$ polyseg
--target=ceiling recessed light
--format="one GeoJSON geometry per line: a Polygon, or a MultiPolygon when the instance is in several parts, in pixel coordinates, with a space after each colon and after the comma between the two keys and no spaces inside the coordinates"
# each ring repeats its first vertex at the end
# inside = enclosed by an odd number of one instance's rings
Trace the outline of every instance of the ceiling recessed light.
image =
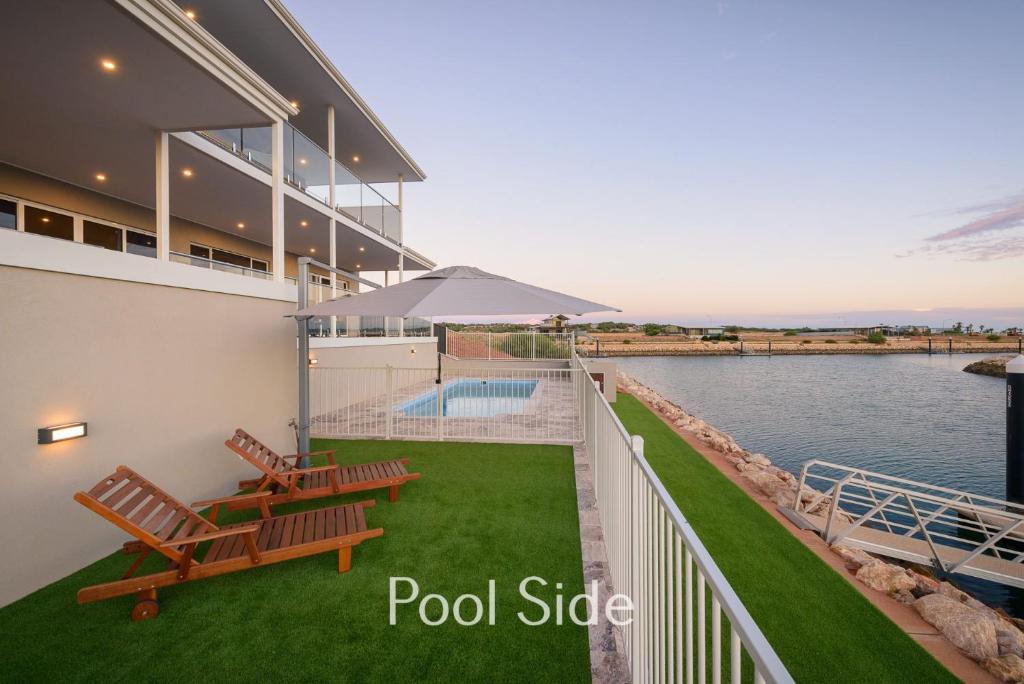
{"type": "Polygon", "coordinates": [[[365,247],[361,246],[358,248],[359,252],[365,252],[365,247]]]}
{"type": "Polygon", "coordinates": [[[245,228],[245,224],[243,222],[239,222],[236,224],[238,229],[243,229],[245,228]]]}
{"type": "Polygon", "coordinates": [[[107,180],[107,175],[101,172],[99,172],[95,174],[95,179],[98,181],[103,182],[107,180]]]}
{"type": "Polygon", "coordinates": [[[301,220],[300,222],[300,226],[303,227],[307,227],[308,225],[308,221],[306,220],[301,220]]]}
{"type": "Polygon", "coordinates": [[[310,248],[310,253],[315,253],[316,251],[316,249],[314,248],[310,248]]]}
{"type": "Polygon", "coordinates": [[[44,223],[48,223],[50,222],[50,218],[45,216],[41,218],[41,221],[44,223]]]}
{"type": "Polygon", "coordinates": [[[189,19],[194,20],[196,19],[196,14],[194,10],[189,9],[185,11],[185,14],[189,19]]]}
{"type": "Polygon", "coordinates": [[[357,269],[361,268],[361,264],[357,264],[359,263],[355,264],[355,266],[357,269]]]}
{"type": "Polygon", "coordinates": [[[101,67],[108,72],[112,72],[116,71],[118,67],[115,61],[111,59],[102,59],[100,62],[101,67]]]}
{"type": "Polygon", "coordinates": [[[352,157],[352,161],[357,163],[360,161],[360,157],[357,155],[356,155],[352,157]]]}
{"type": "Polygon", "coordinates": [[[194,174],[193,170],[189,168],[183,168],[181,173],[185,177],[189,178],[193,176],[194,174]]]}
{"type": "Polygon", "coordinates": [[[290,103],[294,108],[298,109],[299,107],[299,103],[297,100],[294,100],[290,101],[290,103]]]}
{"type": "Polygon", "coordinates": [[[307,164],[307,160],[305,158],[301,158],[298,160],[301,165],[305,165],[307,164]]]}

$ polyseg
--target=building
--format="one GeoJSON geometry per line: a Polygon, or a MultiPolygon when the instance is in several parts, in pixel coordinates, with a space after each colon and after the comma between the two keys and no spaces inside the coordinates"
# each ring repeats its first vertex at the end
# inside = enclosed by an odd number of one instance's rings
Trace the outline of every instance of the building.
{"type": "Polygon", "coordinates": [[[566,323],[570,318],[562,314],[558,314],[545,319],[535,328],[538,332],[547,333],[563,333],[568,331],[566,323]]]}
{"type": "Polygon", "coordinates": [[[685,329],[680,326],[672,324],[666,324],[662,329],[662,334],[669,335],[682,335],[686,334],[685,329]]]}
{"type": "Polygon", "coordinates": [[[724,333],[724,328],[720,326],[673,326],[665,326],[665,333],[672,334],[684,335],[693,339],[700,339],[706,337],[721,337],[724,333]],[[679,332],[669,332],[669,328],[675,329],[679,332]]]}
{"type": "MultiPolygon", "coordinates": [[[[0,445],[16,491],[48,493],[20,503],[19,518],[39,522],[9,541],[0,571],[5,577],[0,606],[107,552],[119,537],[99,527],[70,499],[76,488],[126,462],[183,496],[210,497],[241,472],[220,454],[225,433],[243,425],[271,442],[288,443],[297,390],[294,322],[283,317],[297,306],[297,258],[307,255],[344,271],[339,275],[313,269],[313,301],[403,280],[407,271],[430,270],[435,263],[407,245],[402,184],[424,180],[425,174],[279,0],[249,3],[196,0],[178,4],[162,0],[41,0],[5,6],[8,60],[0,79],[5,98],[0,121],[0,282],[4,297],[0,383],[18,394],[0,420],[0,445]],[[89,422],[88,438],[37,447],[36,429],[74,421],[89,422]],[[365,272],[384,272],[380,283],[365,272]]],[[[313,347],[316,354],[361,353],[363,365],[402,365],[427,338],[362,339],[364,330],[399,337],[406,325],[398,319],[317,320],[314,327],[328,337],[313,347]]]]}

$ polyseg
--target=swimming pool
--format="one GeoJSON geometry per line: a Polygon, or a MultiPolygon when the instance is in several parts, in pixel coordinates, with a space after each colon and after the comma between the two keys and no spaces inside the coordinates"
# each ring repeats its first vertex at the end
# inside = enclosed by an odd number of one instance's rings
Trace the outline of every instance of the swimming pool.
{"type": "MultiPolygon", "coordinates": [[[[453,417],[487,417],[503,414],[523,413],[538,384],[537,380],[495,380],[462,379],[446,384],[442,394],[442,415],[453,417]]],[[[437,391],[430,391],[395,406],[394,411],[413,417],[437,416],[437,391]]]]}

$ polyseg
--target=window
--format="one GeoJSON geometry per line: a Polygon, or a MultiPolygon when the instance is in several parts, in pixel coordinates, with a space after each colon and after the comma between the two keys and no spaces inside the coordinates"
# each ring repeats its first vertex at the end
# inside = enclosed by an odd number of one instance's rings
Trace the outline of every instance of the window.
{"type": "Polygon", "coordinates": [[[17,229],[17,205],[15,202],[3,199],[0,199],[0,229],[17,229]]]}
{"type": "Polygon", "coordinates": [[[25,232],[33,233],[66,240],[74,240],[74,221],[72,216],[25,205],[25,232]]]}
{"type": "Polygon", "coordinates": [[[195,243],[190,243],[190,256],[197,257],[265,273],[268,272],[268,264],[266,261],[255,259],[245,255],[203,245],[195,243]]]}
{"type": "Polygon", "coordinates": [[[156,236],[151,234],[144,233],[132,230],[127,230],[126,235],[127,247],[126,251],[129,253],[156,258],[156,236]]]}
{"type": "Polygon", "coordinates": [[[118,227],[113,226],[88,220],[83,220],[83,243],[100,247],[119,252],[123,251],[123,229],[118,227]]]}
{"type": "Polygon", "coordinates": [[[213,255],[213,260],[245,268],[250,268],[252,260],[250,257],[223,250],[214,248],[212,251],[213,255]]]}
{"type": "Polygon", "coordinates": [[[192,243],[190,246],[190,256],[203,258],[204,259],[211,259],[211,248],[205,246],[192,243]]]}

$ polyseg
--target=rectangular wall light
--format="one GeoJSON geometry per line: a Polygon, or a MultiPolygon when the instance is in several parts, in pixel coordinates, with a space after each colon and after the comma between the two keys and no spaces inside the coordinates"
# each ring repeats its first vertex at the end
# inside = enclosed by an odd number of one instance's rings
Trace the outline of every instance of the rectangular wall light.
{"type": "Polygon", "coordinates": [[[48,444],[87,436],[87,422],[74,422],[60,425],[41,428],[38,429],[38,444],[48,444]]]}

